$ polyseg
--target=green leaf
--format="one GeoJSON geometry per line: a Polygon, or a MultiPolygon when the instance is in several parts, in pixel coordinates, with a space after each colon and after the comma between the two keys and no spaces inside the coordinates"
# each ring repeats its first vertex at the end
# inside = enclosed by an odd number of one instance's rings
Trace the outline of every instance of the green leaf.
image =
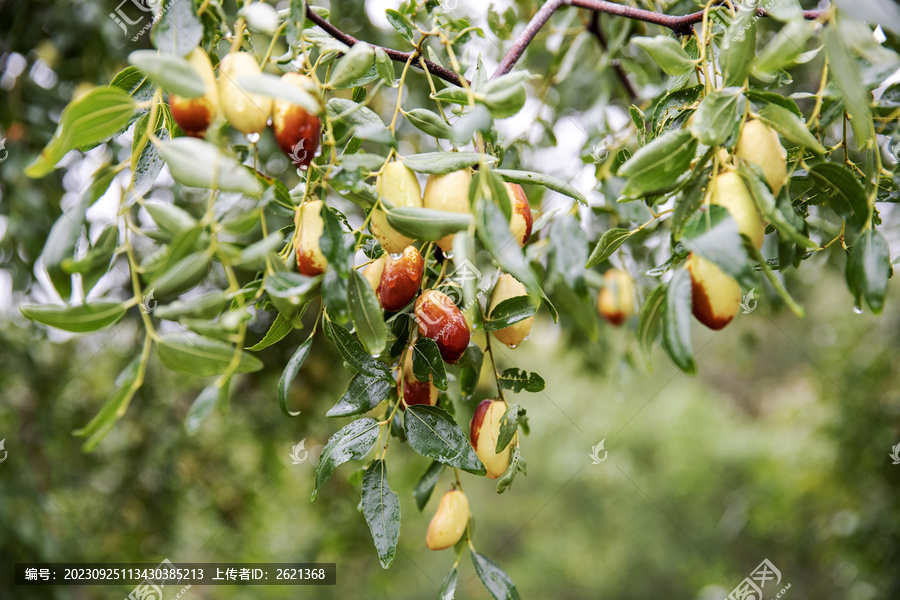
{"type": "Polygon", "coordinates": [[[388,366],[372,358],[365,350],[360,342],[346,329],[338,324],[326,319],[323,324],[323,331],[327,339],[333,343],[348,365],[354,372],[361,373],[370,377],[383,379],[393,384],[395,380],[388,366]]]}
{"type": "Polygon", "coordinates": [[[327,443],[323,450],[317,467],[315,487],[310,500],[315,500],[320,489],[331,475],[336,467],[349,461],[361,459],[367,455],[377,440],[380,429],[378,422],[369,418],[363,418],[350,423],[332,436],[327,443]]]}
{"type": "Polygon", "coordinates": [[[676,122],[679,118],[700,96],[704,89],[702,84],[688,88],[675,90],[668,93],[655,105],[651,119],[650,128],[651,134],[655,135],[662,131],[668,130],[671,124],[676,122]]]}
{"type": "Polygon", "coordinates": [[[698,142],[688,130],[680,129],[661,136],[640,149],[625,163],[618,169],[618,175],[628,179],[622,191],[623,196],[634,199],[663,192],[673,188],[678,178],[688,167],[694,157],[698,142]]]}
{"type": "Polygon", "coordinates": [[[397,207],[386,211],[388,223],[401,234],[415,239],[433,241],[437,240],[447,235],[468,229],[473,221],[472,214],[444,211],[421,207],[397,207]]]}
{"type": "Polygon", "coordinates": [[[232,261],[232,266],[243,269],[258,271],[265,270],[268,258],[274,263],[278,260],[276,252],[284,246],[284,239],[281,232],[275,232],[241,250],[240,255],[232,261]]]}
{"type": "Polygon", "coordinates": [[[213,411],[220,398],[227,389],[216,382],[204,388],[193,402],[189,410],[185,420],[185,428],[188,434],[190,435],[196,432],[213,411]]]}
{"type": "Polygon", "coordinates": [[[187,60],[178,55],[161,53],[153,50],[138,50],[129,54],[128,62],[137,67],[148,76],[153,83],[169,92],[185,98],[194,98],[203,96],[207,92],[203,80],[187,60]]]}
{"type": "Polygon", "coordinates": [[[513,447],[510,459],[510,463],[507,469],[499,479],[496,488],[498,494],[501,494],[511,487],[513,481],[519,471],[525,473],[526,469],[525,461],[521,454],[521,449],[518,444],[513,447]]]}
{"type": "Polygon", "coordinates": [[[845,101],[846,112],[851,116],[850,121],[856,142],[857,148],[863,148],[873,135],[873,124],[870,106],[872,97],[862,80],[863,68],[853,57],[845,44],[841,31],[841,21],[846,17],[839,15],[831,26],[824,28],[824,44],[829,67],[829,75],[836,85],[845,101]]]}
{"type": "Polygon", "coordinates": [[[394,385],[382,378],[376,378],[357,373],[351,381],[347,390],[337,404],[327,411],[326,417],[342,417],[365,413],[374,408],[384,400],[389,394],[394,385]]]}
{"type": "Polygon", "coordinates": [[[770,82],[775,80],[774,74],[781,70],[805,51],[807,42],[814,32],[817,26],[814,21],[798,20],[785,25],[766,46],[753,61],[752,66],[754,76],[764,81],[770,82]]]}
{"type": "Polygon", "coordinates": [[[774,92],[769,92],[756,89],[750,89],[745,92],[747,98],[758,105],[775,104],[787,109],[802,119],[803,115],[794,99],[774,92]]]}
{"type": "Polygon", "coordinates": [[[518,421],[520,416],[525,415],[526,410],[518,404],[514,404],[507,409],[501,419],[500,430],[495,449],[495,452],[499,454],[511,443],[518,429],[518,421]]]}
{"type": "MultiPolygon", "coordinates": [[[[235,354],[235,347],[224,342],[196,336],[189,337],[181,333],[174,333],[163,336],[156,347],[158,357],[163,365],[173,370],[201,377],[208,377],[224,373],[229,366],[235,354]]],[[[235,372],[240,373],[256,372],[264,367],[263,363],[254,356],[243,352],[235,372]]]]}
{"type": "Polygon", "coordinates": [[[542,392],[545,387],[545,383],[541,376],[534,372],[530,373],[526,371],[515,368],[509,368],[504,370],[497,382],[502,389],[511,389],[515,394],[524,390],[533,393],[542,392]]]}
{"type": "Polygon", "coordinates": [[[159,306],[152,315],[159,319],[174,320],[185,317],[194,318],[211,318],[219,314],[226,304],[228,300],[225,294],[221,292],[210,292],[199,297],[186,300],[176,301],[164,306],[159,306]]]}
{"type": "MultiPolygon", "coordinates": [[[[152,188],[158,177],[163,165],[163,161],[159,155],[157,147],[150,141],[147,131],[150,114],[146,114],[139,118],[133,131],[131,166],[132,175],[131,188],[128,193],[128,202],[137,197],[144,197],[152,188]]],[[[166,126],[168,115],[168,109],[164,108],[158,113],[154,130],[155,135],[162,140],[167,140],[170,136],[166,126]]]]}
{"type": "Polygon", "coordinates": [[[444,409],[436,406],[420,405],[413,405],[406,408],[404,422],[404,431],[412,449],[421,455],[475,474],[484,475],[485,468],[471,446],[462,430],[444,409]]]}
{"type": "Polygon", "coordinates": [[[361,504],[363,513],[372,535],[381,565],[385,569],[389,568],[395,554],[400,532],[400,504],[398,495],[390,488],[387,478],[386,466],[384,460],[376,459],[367,469],[362,481],[361,504]]]}
{"type": "Polygon", "coordinates": [[[365,42],[354,44],[349,51],[335,63],[328,81],[328,87],[335,89],[350,87],[355,80],[364,75],[373,67],[375,59],[374,48],[365,42]]]}
{"type": "Polygon", "coordinates": [[[414,26],[407,17],[396,10],[392,9],[387,9],[385,12],[386,18],[393,28],[407,41],[411,44],[415,46],[414,35],[415,27],[414,26]]]}
{"type": "Polygon", "coordinates": [[[246,195],[256,197],[260,196],[263,190],[262,186],[253,173],[233,158],[224,154],[215,146],[203,140],[187,137],[181,137],[161,143],[158,147],[159,154],[168,165],[174,180],[185,186],[229,192],[239,192],[246,195]]]}
{"type": "Polygon", "coordinates": [[[745,81],[755,54],[757,31],[757,19],[756,10],[748,9],[741,9],[737,11],[736,17],[726,31],[718,58],[721,66],[725,86],[742,85],[745,81]]]}
{"type": "Polygon", "coordinates": [[[290,417],[299,415],[301,411],[293,412],[288,409],[288,394],[291,382],[293,381],[309,354],[312,343],[312,336],[301,344],[292,356],[285,368],[282,374],[277,387],[277,392],[280,408],[285,415],[290,417]]]}
{"type": "Polygon", "coordinates": [[[490,311],[489,319],[484,322],[484,332],[497,331],[531,317],[537,312],[538,304],[530,296],[524,295],[509,298],[501,302],[490,311]]]}
{"type": "Polygon", "coordinates": [[[433,152],[407,156],[401,160],[407,167],[414,171],[427,174],[444,174],[466,168],[482,162],[491,163],[496,162],[493,156],[471,152],[433,152]]]}
{"type": "Polygon", "coordinates": [[[783,106],[769,103],[759,111],[759,118],[764,121],[787,139],[805,147],[820,155],[826,153],[825,149],[809,130],[802,118],[783,106]]]}
{"type": "Polygon", "coordinates": [[[723,145],[735,132],[740,118],[738,107],[741,92],[741,88],[727,88],[723,90],[713,91],[705,97],[698,107],[691,120],[691,131],[700,142],[708,146],[723,145]]]}
{"type": "Polygon", "coordinates": [[[755,282],[743,241],[736,222],[725,207],[711,204],[706,211],[698,212],[688,221],[683,232],[682,241],[687,248],[698,255],[717,264],[722,271],[747,287],[753,287],[755,282]]]}
{"type": "MultiPolygon", "coordinates": [[[[455,568],[454,566],[444,579],[439,592],[441,600],[449,600],[454,598],[457,585],[458,574],[456,566],[455,568]]],[[[491,9],[492,5],[490,5],[491,9]]]]}
{"type": "Polygon", "coordinates": [[[632,42],[646,50],[654,61],[669,75],[678,76],[689,73],[696,65],[678,41],[666,36],[657,36],[652,38],[646,37],[638,37],[632,38],[632,42]]]}
{"type": "Polygon", "coordinates": [[[566,182],[558,178],[543,174],[529,171],[502,169],[494,169],[493,172],[501,177],[506,181],[522,184],[533,184],[542,186],[577,200],[581,204],[587,206],[587,201],[583,194],[566,182]]]}
{"type": "Polygon", "coordinates": [[[795,228],[787,216],[783,214],[766,182],[764,175],[758,168],[751,168],[743,166],[737,168],[746,182],[748,188],[755,200],[765,220],[773,225],[783,237],[795,243],[808,248],[813,248],[818,245],[795,228]]]}
{"type": "Polygon", "coordinates": [[[202,25],[196,15],[193,2],[183,2],[177,1],[170,5],[168,3],[151,33],[153,45],[161,51],[183,56],[201,44],[204,30],[202,25]]]}
{"type": "Polygon", "coordinates": [[[657,336],[659,325],[664,309],[666,299],[665,284],[660,284],[647,296],[641,308],[636,336],[638,342],[644,353],[645,357],[649,360],[651,353],[653,343],[657,336]]]}
{"type": "Polygon", "coordinates": [[[112,224],[104,229],[93,245],[83,257],[76,261],[70,258],[63,259],[61,266],[63,271],[69,274],[80,273],[82,277],[82,287],[85,294],[90,291],[103,275],[108,272],[118,243],[119,235],[118,225],[112,224]]]}
{"type": "Polygon", "coordinates": [[[45,305],[23,305],[19,307],[20,312],[27,318],[42,324],[66,331],[78,333],[93,332],[103,329],[119,321],[126,314],[127,306],[123,303],[112,300],[94,300],[81,305],[73,306],[45,305]]]}
{"type": "Polygon", "coordinates": [[[629,238],[632,233],[629,229],[621,228],[613,228],[604,233],[594,248],[585,266],[588,269],[606,260],[629,238]]]}
{"type": "Polygon", "coordinates": [[[63,265],[74,256],[76,245],[82,234],[86,204],[83,200],[80,200],[63,213],[54,224],[48,235],[41,256],[42,262],[56,290],[65,301],[72,296],[72,281],[71,274],[64,269],[63,265]]]}
{"type": "Polygon", "coordinates": [[[326,111],[331,118],[345,129],[347,133],[337,136],[342,139],[350,135],[363,140],[367,140],[392,146],[396,145],[393,135],[380,118],[374,111],[351,100],[339,98],[331,98],[326,104],[326,111]]]}
{"type": "Polygon", "coordinates": [[[282,299],[293,305],[302,305],[309,301],[310,297],[316,290],[321,281],[322,276],[309,277],[298,273],[286,272],[267,274],[265,281],[265,288],[270,297],[282,299]]]}
{"type": "Polygon", "coordinates": [[[442,139],[449,139],[451,134],[451,130],[449,125],[438,114],[423,108],[416,108],[404,113],[406,117],[412,125],[429,135],[442,139]]]}
{"type": "Polygon", "coordinates": [[[523,81],[527,75],[521,72],[516,72],[490,79],[485,86],[479,90],[480,101],[487,107],[494,118],[500,119],[510,117],[519,113],[527,100],[527,94],[523,81]]]}
{"type": "Polygon", "coordinates": [[[73,432],[76,436],[88,438],[82,446],[83,452],[90,452],[96,448],[117,422],[125,413],[132,398],[140,386],[139,380],[143,371],[141,357],[139,356],[133,359],[117,378],[115,384],[117,388],[94,418],[84,427],[73,432]]]}
{"type": "Polygon", "coordinates": [[[257,343],[244,349],[251,351],[260,351],[284,339],[295,327],[279,313],[276,317],[263,339],[257,343]]]}
{"type": "Polygon", "coordinates": [[[856,230],[862,229],[869,219],[869,206],[865,191],[862,185],[852,172],[842,165],[830,162],[817,164],[809,170],[809,174],[817,190],[826,197],[829,206],[856,230]]]}
{"type": "Polygon", "coordinates": [[[171,203],[154,200],[147,200],[143,205],[159,228],[167,236],[161,241],[170,241],[174,235],[197,226],[198,222],[190,213],[171,203]]]}
{"type": "Polygon", "coordinates": [[[710,148],[704,156],[693,168],[693,172],[691,176],[675,197],[675,205],[672,220],[673,239],[679,240],[686,222],[699,208],[704,202],[706,190],[711,180],[712,166],[705,165],[711,157],[714,149],[710,148]]]}
{"type": "Polygon", "coordinates": [[[445,465],[438,461],[433,461],[426,472],[421,477],[414,487],[412,493],[419,511],[422,511],[429,500],[437,483],[445,468],[445,465]]]}
{"type": "Polygon", "coordinates": [[[508,221],[499,206],[482,198],[477,204],[476,225],[479,236],[485,247],[501,267],[524,285],[531,292],[537,292],[540,287],[526,260],[522,250],[510,231],[508,221]]]}
{"type": "Polygon", "coordinates": [[[846,267],[846,277],[848,285],[856,300],[857,306],[861,306],[863,298],[873,314],[881,314],[883,309],[888,285],[888,280],[893,274],[888,243],[881,233],[870,229],[863,232],[857,239],[851,248],[846,267]]]}
{"type": "Polygon", "coordinates": [[[110,83],[109,87],[116,88],[134,97],[137,102],[144,102],[148,101],[152,98],[155,91],[155,87],[141,70],[133,66],[128,66],[117,74],[110,83]]]}
{"type": "Polygon", "coordinates": [[[663,314],[663,333],[664,347],[672,360],[685,373],[696,374],[696,366],[694,361],[691,336],[692,296],[692,285],[690,276],[687,270],[682,268],[675,272],[667,287],[665,297],[665,310],[663,314]]]}
{"type": "Polygon", "coordinates": [[[177,294],[192,288],[205,278],[211,263],[210,257],[204,252],[196,252],[186,256],[157,276],[152,279],[148,285],[149,289],[159,296],[165,296],[177,294]]]}
{"type": "Polygon", "coordinates": [[[282,100],[289,102],[302,108],[312,115],[320,115],[322,111],[322,104],[315,92],[315,88],[305,89],[285,81],[280,77],[266,73],[251,75],[244,75],[238,78],[236,82],[244,91],[282,100]]]}
{"type": "Polygon", "coordinates": [[[357,270],[352,270],[348,286],[350,314],[359,339],[369,354],[377,356],[383,351],[387,341],[387,337],[382,309],[373,289],[362,275],[357,270]]]}
{"type": "Polygon", "coordinates": [[[26,175],[33,178],[40,178],[51,172],[56,165],[70,150],[94,144],[105,140],[116,134],[129,123],[136,107],[134,99],[120,89],[108,87],[99,87],[91,90],[69,104],[63,111],[56,131],[48,144],[41,153],[25,170],[26,175]]]}
{"type": "Polygon", "coordinates": [[[383,82],[387,85],[391,87],[395,86],[396,75],[392,61],[385,51],[379,47],[375,47],[375,59],[376,71],[383,82]]]}
{"type": "Polygon", "coordinates": [[[520,597],[514,584],[507,574],[495,563],[485,556],[478,553],[473,550],[471,553],[471,559],[476,572],[483,585],[495,600],[520,600],[520,597]]]}
{"type": "Polygon", "coordinates": [[[423,382],[427,381],[431,378],[434,385],[441,390],[446,390],[448,385],[444,363],[437,345],[434,341],[428,338],[422,337],[417,340],[413,348],[413,373],[417,380],[423,382]]]}
{"type": "Polygon", "coordinates": [[[470,396],[474,391],[481,373],[483,362],[483,352],[476,343],[470,342],[462,358],[457,362],[457,366],[461,368],[459,377],[461,393],[465,396],[470,396]]]}

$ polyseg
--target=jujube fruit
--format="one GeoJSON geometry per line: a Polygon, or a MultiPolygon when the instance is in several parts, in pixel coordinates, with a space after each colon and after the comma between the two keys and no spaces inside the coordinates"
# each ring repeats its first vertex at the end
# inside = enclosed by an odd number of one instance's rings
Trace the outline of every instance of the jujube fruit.
{"type": "Polygon", "coordinates": [[[470,331],[464,315],[449,297],[441,292],[434,290],[429,290],[420,295],[415,304],[415,315],[420,335],[435,341],[445,362],[453,364],[460,359],[468,346],[470,337],[470,331]]]}
{"type": "Polygon", "coordinates": [[[397,389],[398,395],[403,401],[403,406],[422,404],[435,406],[438,398],[438,389],[433,385],[431,375],[428,381],[422,382],[415,378],[413,368],[413,350],[406,353],[402,371],[398,377],[397,389]],[[401,377],[402,379],[402,395],[401,392],[401,377]]]}
{"type": "MultiPolygon", "coordinates": [[[[299,167],[306,166],[312,161],[319,146],[321,125],[319,118],[302,107],[277,97],[273,102],[272,121],[272,127],[278,144],[283,153],[289,157],[295,165],[299,167]]],[[[282,75],[281,80],[301,89],[314,89],[315,83],[307,76],[292,72],[282,75]]]]}
{"type": "Polygon", "coordinates": [[[328,262],[321,250],[320,239],[324,230],[324,221],[321,215],[321,210],[325,209],[323,201],[318,200],[307,202],[298,207],[295,219],[295,223],[297,230],[296,256],[299,273],[308,276],[314,276],[324,273],[328,262]]]}
{"type": "Polygon", "coordinates": [[[389,311],[396,311],[404,307],[415,298],[418,293],[424,270],[424,261],[418,250],[413,246],[408,246],[403,251],[402,255],[396,259],[390,256],[386,259],[377,292],[383,309],[389,311]]]}
{"type": "Polygon", "coordinates": [[[604,275],[604,285],[598,296],[598,310],[602,317],[615,326],[619,326],[634,314],[635,295],[634,282],[627,272],[617,269],[609,269],[604,275]]]}
{"type": "Polygon", "coordinates": [[[186,134],[193,137],[203,138],[209,126],[219,114],[219,92],[211,63],[207,55],[201,48],[197,47],[188,54],[187,59],[191,66],[200,78],[205,87],[204,95],[193,98],[185,98],[172,93],[169,97],[169,105],[173,119],[186,134]]]}
{"type": "Polygon", "coordinates": [[[509,467],[512,443],[508,444],[499,454],[495,451],[500,432],[501,420],[507,410],[507,404],[500,400],[483,400],[476,408],[470,424],[470,437],[471,443],[476,453],[486,468],[486,477],[496,479],[502,476],[509,467]]]}
{"type": "MultiPolygon", "coordinates": [[[[425,208],[450,212],[465,213],[471,213],[469,201],[469,190],[472,180],[472,173],[470,169],[464,169],[441,175],[430,175],[426,181],[423,202],[425,208]]],[[[452,251],[454,234],[449,234],[437,240],[437,245],[444,252],[452,251]]]]}
{"type": "Polygon", "coordinates": [[[701,323],[714,330],[719,330],[725,327],[736,315],[741,302],[741,292],[740,287],[736,281],[724,272],[714,263],[691,252],[688,258],[686,265],[691,277],[692,285],[692,313],[701,323]]]}
{"type": "Polygon", "coordinates": [[[758,120],[750,120],[745,124],[735,149],[736,156],[760,167],[771,189],[777,195],[787,180],[787,153],[780,141],[777,133],[766,124],[758,120]]]}
{"type": "Polygon", "coordinates": [[[510,231],[521,247],[524,247],[531,235],[533,224],[533,218],[529,202],[521,185],[507,182],[505,185],[510,197],[512,212],[510,223],[510,231]]]}
{"type": "Polygon", "coordinates": [[[761,248],[764,240],[765,232],[765,226],[756,204],[745,184],[738,173],[732,170],[728,170],[721,173],[714,178],[707,193],[707,200],[712,204],[716,204],[726,208],[736,223],[740,233],[748,237],[757,248],[761,248]]]}
{"type": "MultiPolygon", "coordinates": [[[[494,288],[491,298],[488,315],[490,319],[494,310],[501,302],[514,297],[527,295],[527,290],[523,284],[510,275],[504,273],[499,278],[494,288]]],[[[511,348],[517,347],[529,334],[533,324],[533,317],[529,317],[504,328],[493,332],[494,338],[511,348]]]]}
{"type": "MultiPolygon", "coordinates": [[[[376,179],[376,190],[379,196],[397,208],[402,207],[422,207],[421,188],[414,172],[408,168],[400,161],[394,161],[385,165],[382,171],[376,179]]],[[[396,254],[401,252],[415,240],[398,232],[388,223],[385,211],[379,208],[375,208],[372,213],[371,220],[372,231],[381,245],[388,253],[396,254]]]]}
{"type": "Polygon", "coordinates": [[[447,492],[442,496],[438,507],[429,525],[426,535],[426,546],[431,550],[441,550],[454,546],[462,537],[467,527],[469,518],[469,506],[467,498],[461,490],[455,489],[447,492]]]}
{"type": "Polygon", "coordinates": [[[246,91],[237,81],[242,77],[252,75],[259,75],[261,71],[256,59],[250,54],[242,52],[232,52],[222,59],[219,69],[219,83],[220,101],[222,109],[226,118],[233,127],[245,134],[260,133],[265,127],[272,109],[272,98],[246,91]]]}

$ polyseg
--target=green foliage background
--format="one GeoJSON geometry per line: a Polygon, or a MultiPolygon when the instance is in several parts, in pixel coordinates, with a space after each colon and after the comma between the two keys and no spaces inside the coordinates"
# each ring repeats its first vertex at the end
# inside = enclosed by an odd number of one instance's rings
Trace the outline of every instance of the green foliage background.
{"type": "MultiPolygon", "coordinates": [[[[679,372],[656,347],[650,369],[640,362],[631,331],[612,330],[590,313],[601,340],[592,343],[571,327],[556,327],[544,317],[522,348],[501,353],[501,365],[539,371],[548,384],[544,393],[518,395],[532,423],[532,433],[521,441],[530,469],[503,497],[484,479],[467,483],[480,550],[504,566],[524,598],[722,598],[765,557],[780,568],[789,598],[872,599],[900,597],[900,511],[897,504],[900,470],[887,455],[900,438],[900,385],[896,373],[900,312],[890,301],[881,317],[852,314],[853,300],[842,280],[843,258],[831,254],[790,277],[791,292],[807,307],[807,318],[799,320],[767,297],[721,334],[693,327],[699,374],[693,379],[679,372]],[[603,438],[609,454],[604,464],[593,465],[587,453],[603,438]]],[[[151,363],[145,384],[120,422],[95,453],[83,454],[71,432],[91,419],[141,342],[136,317],[102,334],[51,345],[47,334],[6,305],[0,336],[0,433],[9,455],[0,468],[0,597],[80,599],[126,596],[128,588],[30,588],[26,594],[11,585],[14,562],[37,561],[337,562],[336,588],[193,588],[191,598],[433,598],[453,557],[424,549],[424,534],[435,500],[419,515],[409,491],[429,462],[396,447],[390,456],[393,487],[400,494],[404,516],[398,556],[389,572],[380,568],[358,504],[358,486],[350,482],[358,465],[343,465],[314,504],[308,502],[315,474],[311,464],[291,465],[289,448],[305,437],[307,448],[324,443],[339,425],[323,417],[350,380],[328,343],[318,343],[294,386],[293,399],[302,416],[289,420],[280,413],[273,390],[303,331],[260,354],[267,368],[238,380],[228,415],[214,414],[193,437],[184,433],[183,420],[202,384],[151,363]]],[[[0,122],[9,156],[0,166],[3,290],[15,304],[34,291],[34,264],[60,211],[59,200],[67,186],[62,171],[40,180],[28,180],[21,171],[52,135],[53,121],[80,84],[104,85],[124,66],[127,53],[150,42],[123,43],[121,32],[106,15],[114,4],[35,2],[0,5],[0,50],[47,62],[59,83],[45,90],[24,73],[0,103],[0,122]]],[[[618,82],[585,44],[586,59],[558,86],[545,90],[556,117],[613,99],[618,82]]],[[[340,3],[331,19],[359,38],[396,47],[397,36],[369,25],[360,3],[340,3]]],[[[623,62],[639,83],[659,79],[657,66],[635,52],[623,62]]],[[[562,60],[561,53],[540,50],[540,36],[525,65],[538,74],[562,60]]],[[[463,566],[456,598],[487,598],[469,565],[463,566]]],[[[643,25],[619,21],[621,37],[646,33],[643,25]]],[[[428,94],[422,79],[413,77],[411,105],[428,94]]],[[[514,143],[504,166],[516,168],[524,146],[514,143]]],[[[817,75],[799,72],[800,85],[815,85],[817,75]]],[[[556,142],[550,120],[539,143],[556,142]]],[[[261,142],[263,154],[277,152],[270,137],[261,142]]],[[[528,188],[532,204],[538,206],[542,190],[528,188]]],[[[532,2],[518,2],[520,13],[534,12],[532,2]]],[[[476,398],[492,391],[485,380],[476,398]]],[[[694,9],[683,1],[669,11],[694,9]]],[[[581,26],[576,17],[558,26],[581,26]]]]}

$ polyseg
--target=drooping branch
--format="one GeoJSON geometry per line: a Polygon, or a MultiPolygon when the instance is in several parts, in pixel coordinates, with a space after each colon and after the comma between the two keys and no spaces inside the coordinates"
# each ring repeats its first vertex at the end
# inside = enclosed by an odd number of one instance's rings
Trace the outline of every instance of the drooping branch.
{"type": "MultiPolygon", "coordinates": [[[[680,35],[689,35],[694,25],[702,21],[704,12],[700,11],[681,16],[673,16],[624,5],[617,4],[604,0],[548,0],[538,11],[501,61],[491,78],[502,76],[510,71],[542,27],[558,9],[564,6],[572,6],[658,25],[667,28],[680,35]]],[[[825,11],[817,10],[813,11],[804,11],[804,18],[811,20],[819,18],[825,11]]],[[[757,14],[762,17],[767,16],[765,9],[758,9],[757,14]]]]}
{"type": "MultiPolygon", "coordinates": [[[[639,95],[620,62],[616,59],[610,59],[610,64],[625,90],[631,100],[634,101],[639,95]]],[[[607,40],[600,26],[600,19],[599,21],[600,12],[593,10],[590,22],[588,26],[588,31],[593,34],[604,52],[609,52],[607,40]]]]}
{"type": "MultiPolygon", "coordinates": [[[[521,57],[538,32],[557,10],[564,6],[572,6],[593,11],[637,20],[665,27],[680,35],[690,35],[693,26],[702,21],[704,12],[700,11],[680,16],[673,16],[602,0],[548,0],[538,11],[501,61],[491,79],[507,74],[521,57]]],[[[330,35],[348,46],[352,46],[361,41],[343,32],[307,6],[306,13],[308,18],[330,35]]],[[[463,79],[455,73],[431,61],[423,59],[426,69],[435,76],[454,85],[461,86],[463,79]]],[[[392,60],[403,63],[409,62],[412,53],[370,44],[374,47],[383,50],[392,60]]],[[[804,17],[808,20],[818,19],[826,10],[804,11],[804,17]]],[[[613,65],[632,97],[634,91],[626,77],[620,72],[621,66],[613,65]]],[[[765,9],[758,9],[758,16],[767,16],[765,9]]],[[[591,31],[596,36],[600,28],[594,28],[592,21],[591,31]]],[[[417,60],[410,64],[417,68],[422,68],[417,60]]],[[[602,31],[597,39],[603,43],[602,31]]]]}
{"type": "MultiPolygon", "coordinates": [[[[317,14],[307,5],[306,14],[309,19],[337,40],[351,47],[361,41],[343,32],[328,21],[317,14]]],[[[428,71],[434,75],[454,85],[461,86],[462,82],[459,76],[453,72],[433,62],[423,58],[424,63],[428,71]]],[[[412,53],[370,44],[375,48],[380,48],[394,61],[406,63],[410,60],[412,53]]],[[[417,60],[411,63],[412,67],[421,68],[417,60]]]]}

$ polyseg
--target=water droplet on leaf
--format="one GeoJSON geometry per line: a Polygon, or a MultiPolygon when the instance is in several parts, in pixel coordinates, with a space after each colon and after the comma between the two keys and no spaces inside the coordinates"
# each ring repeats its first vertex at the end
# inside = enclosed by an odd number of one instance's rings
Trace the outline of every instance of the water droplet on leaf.
{"type": "Polygon", "coordinates": [[[253,133],[249,133],[245,135],[247,139],[250,144],[254,144],[258,142],[260,138],[260,134],[255,132],[253,133]]]}
{"type": "Polygon", "coordinates": [[[856,314],[860,315],[864,313],[863,309],[859,306],[854,306],[853,308],[853,312],[856,314]]]}

